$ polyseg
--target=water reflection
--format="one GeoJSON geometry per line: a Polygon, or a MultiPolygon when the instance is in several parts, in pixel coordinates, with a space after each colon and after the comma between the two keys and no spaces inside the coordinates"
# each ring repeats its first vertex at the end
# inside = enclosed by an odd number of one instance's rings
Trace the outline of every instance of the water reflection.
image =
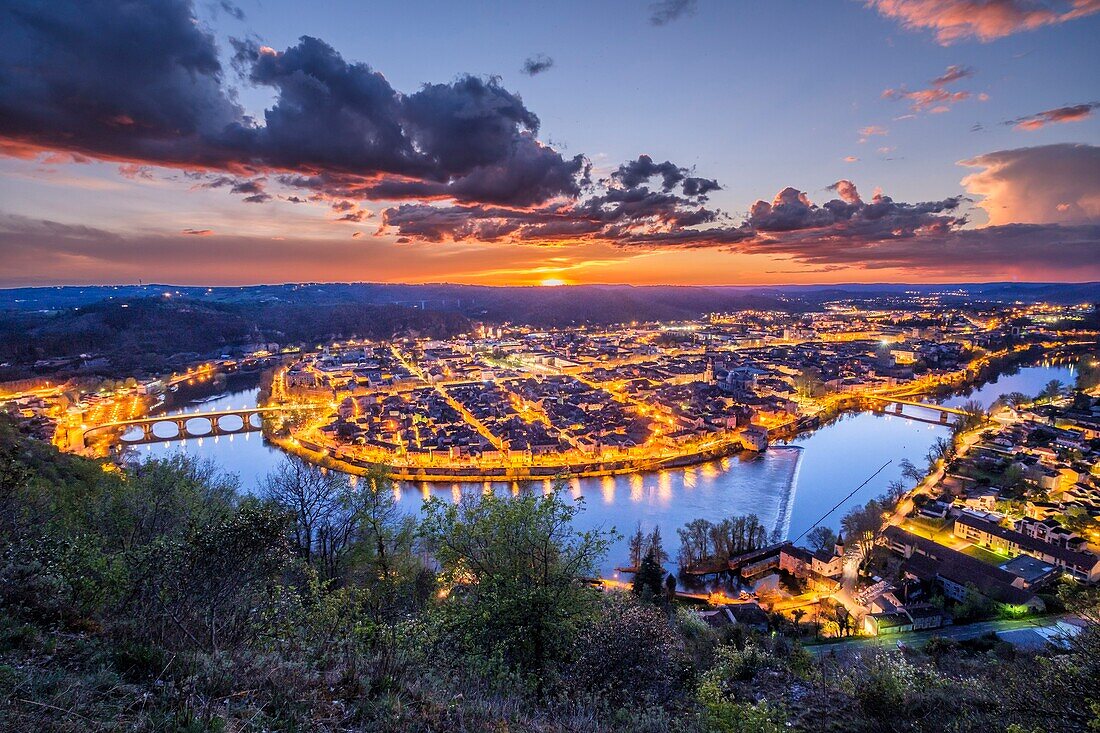
{"type": "MultiPolygon", "coordinates": [[[[627,560],[627,537],[640,522],[646,532],[659,524],[670,556],[675,557],[678,546],[677,529],[698,516],[714,521],[730,515],[756,513],[765,525],[780,536],[795,538],[805,533],[831,507],[888,460],[890,465],[822,522],[836,529],[846,510],[883,492],[891,481],[900,478],[899,461],[906,458],[921,466],[935,438],[949,434],[946,426],[915,421],[888,414],[848,414],[786,446],[775,445],[762,455],[745,453],[689,468],[623,476],[571,479],[567,486],[568,496],[584,500],[585,510],[578,517],[579,529],[616,528],[623,537],[613,545],[601,569],[608,577],[627,560]]],[[[162,456],[181,451],[212,459],[224,470],[238,475],[243,489],[251,492],[284,455],[266,443],[259,433],[244,432],[205,440],[175,440],[127,449],[142,456],[162,456]]],[[[948,399],[942,404],[958,406],[970,398],[988,402],[1011,390],[1035,395],[1051,378],[1072,384],[1073,370],[1065,365],[1026,367],[968,393],[948,399]]],[[[416,512],[429,495],[456,502],[467,492],[498,492],[516,495],[523,489],[517,482],[433,483],[396,484],[394,498],[405,511],[416,512]]],[[[169,414],[255,406],[258,389],[244,389],[185,404],[169,414]]],[[[905,413],[936,420],[938,413],[907,407],[905,413]]],[[[550,482],[540,481],[532,490],[546,492],[550,482]]]]}
{"type": "Polygon", "coordinates": [[[941,404],[958,407],[973,399],[987,408],[1001,395],[1013,392],[1019,392],[1034,398],[1052,380],[1058,380],[1067,386],[1072,386],[1076,379],[1076,370],[1073,363],[1056,363],[1044,362],[1038,365],[1015,368],[1002,373],[994,380],[967,391],[944,399],[941,404]]]}

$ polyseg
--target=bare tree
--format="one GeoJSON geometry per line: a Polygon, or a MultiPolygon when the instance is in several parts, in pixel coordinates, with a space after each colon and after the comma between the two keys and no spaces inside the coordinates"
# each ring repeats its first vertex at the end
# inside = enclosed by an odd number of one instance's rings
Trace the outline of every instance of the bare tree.
{"type": "Polygon", "coordinates": [[[842,529],[850,545],[856,548],[859,554],[861,566],[865,565],[869,560],[876,541],[883,527],[884,509],[877,500],[871,500],[861,507],[853,507],[843,518],[841,522],[842,529]]]}
{"type": "Polygon", "coordinates": [[[923,471],[915,466],[908,458],[904,458],[899,464],[901,471],[903,477],[910,480],[915,483],[921,482],[926,477],[923,471]]]}
{"type": "Polygon", "coordinates": [[[658,564],[663,565],[668,562],[669,558],[668,552],[663,548],[663,541],[660,530],[659,525],[655,525],[653,530],[648,537],[648,550],[653,552],[656,560],[658,564]]]}
{"type": "Polygon", "coordinates": [[[641,523],[639,520],[635,532],[631,537],[629,541],[629,557],[630,567],[635,569],[639,568],[643,557],[646,551],[646,538],[643,532],[641,523]]]}
{"type": "Polygon", "coordinates": [[[290,533],[295,551],[305,562],[314,567],[327,579],[336,579],[343,569],[343,562],[353,541],[359,518],[349,480],[345,475],[330,471],[288,456],[263,481],[260,488],[261,495],[292,517],[290,533]]]}

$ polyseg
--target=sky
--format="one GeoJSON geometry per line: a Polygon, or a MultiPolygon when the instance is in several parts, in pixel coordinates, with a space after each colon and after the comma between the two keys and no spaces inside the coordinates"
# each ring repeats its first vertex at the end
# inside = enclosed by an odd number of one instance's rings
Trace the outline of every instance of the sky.
{"type": "Polygon", "coordinates": [[[1100,273],[1100,0],[692,0],[513,3],[128,0],[124,2],[0,0],[0,286],[153,282],[212,285],[316,281],[455,282],[481,284],[753,284],[858,282],[1091,281],[1100,273]]]}

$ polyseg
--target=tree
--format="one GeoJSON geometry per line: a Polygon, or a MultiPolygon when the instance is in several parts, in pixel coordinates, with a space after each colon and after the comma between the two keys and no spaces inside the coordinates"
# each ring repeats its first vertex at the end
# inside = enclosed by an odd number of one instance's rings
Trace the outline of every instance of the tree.
{"type": "Polygon", "coordinates": [[[264,480],[260,487],[260,494],[292,518],[290,529],[292,543],[296,553],[308,564],[314,567],[328,580],[336,579],[344,569],[344,561],[352,546],[359,519],[355,505],[355,498],[346,475],[324,469],[288,455],[264,480]]]}
{"type": "Polygon", "coordinates": [[[755,514],[733,516],[725,519],[712,527],[711,536],[714,558],[721,560],[758,549],[764,546],[767,541],[767,530],[755,514]]]}
{"type": "Polygon", "coordinates": [[[922,470],[917,468],[908,458],[904,458],[899,464],[902,476],[907,479],[915,483],[919,483],[924,480],[926,474],[922,470]]]}
{"type": "Polygon", "coordinates": [[[635,569],[639,567],[643,559],[648,553],[653,552],[657,564],[662,566],[669,561],[669,557],[663,546],[663,542],[659,526],[655,526],[651,533],[647,535],[643,532],[641,523],[639,520],[635,532],[631,537],[628,544],[630,560],[630,568],[635,569]]]}
{"type": "Polygon", "coordinates": [[[370,604],[375,613],[390,619],[395,611],[408,604],[400,601],[415,601],[418,594],[415,586],[421,578],[423,566],[414,555],[417,532],[416,519],[398,509],[393,489],[393,482],[380,471],[372,471],[361,481],[359,490],[352,493],[349,503],[353,513],[353,544],[350,549],[351,570],[356,573],[358,582],[370,589],[370,604]]]}
{"type": "Polygon", "coordinates": [[[635,532],[631,537],[628,544],[630,568],[637,569],[646,553],[646,538],[642,528],[641,522],[639,520],[635,532]]]}
{"type": "Polygon", "coordinates": [[[1001,396],[997,399],[1010,407],[1016,410],[1031,402],[1031,398],[1027,395],[1019,391],[1015,391],[1001,396]]]}
{"type": "Polygon", "coordinates": [[[1045,400],[1048,402],[1053,402],[1060,394],[1065,385],[1060,380],[1052,379],[1043,387],[1038,396],[1038,400],[1045,400]]]}
{"type": "Polygon", "coordinates": [[[531,676],[537,689],[543,690],[549,669],[570,647],[579,620],[590,611],[597,594],[581,581],[595,575],[598,562],[606,553],[615,533],[596,530],[581,532],[573,529],[572,522],[583,506],[583,499],[566,500],[560,485],[547,495],[523,494],[517,496],[469,495],[454,505],[433,497],[425,503],[421,530],[441,568],[445,588],[455,589],[443,608],[453,630],[464,639],[470,653],[490,659],[498,655],[508,667],[531,676]]]}
{"type": "Polygon", "coordinates": [[[852,623],[852,618],[850,613],[844,605],[838,603],[834,609],[835,619],[839,632],[839,636],[845,636],[850,635],[852,623]]]}
{"type": "Polygon", "coordinates": [[[611,593],[602,599],[595,619],[581,629],[575,641],[565,677],[570,689],[582,690],[600,695],[618,706],[629,703],[666,704],[686,680],[683,671],[689,667],[682,639],[675,631],[661,611],[648,604],[639,603],[622,593],[611,593]]]}
{"type": "Polygon", "coordinates": [[[860,565],[864,567],[870,559],[872,549],[882,529],[884,518],[884,507],[876,500],[870,500],[863,506],[854,507],[841,519],[841,526],[848,542],[851,546],[855,547],[860,559],[860,565]]]}
{"type": "Polygon", "coordinates": [[[712,549],[711,532],[714,526],[710,521],[697,517],[682,528],[677,530],[681,543],[679,558],[679,565],[686,568],[712,558],[712,549]]]}
{"type": "Polygon", "coordinates": [[[1075,384],[1076,391],[1085,391],[1090,390],[1100,385],[1100,360],[1095,356],[1087,356],[1078,360],[1077,365],[1077,374],[1075,384]]]}
{"type": "Polygon", "coordinates": [[[940,461],[947,462],[951,460],[956,454],[956,450],[954,442],[938,436],[926,454],[930,473],[935,470],[936,466],[940,461]]]}
{"type": "Polygon", "coordinates": [[[905,483],[899,480],[894,480],[889,483],[885,492],[879,497],[879,501],[885,506],[894,507],[907,494],[909,490],[905,483]]]}
{"type": "Polygon", "coordinates": [[[797,635],[801,637],[801,620],[806,616],[806,611],[800,608],[796,608],[791,613],[794,622],[797,635]]]}
{"type": "Polygon", "coordinates": [[[663,540],[661,534],[659,525],[655,525],[648,538],[648,549],[653,552],[657,563],[662,566],[669,561],[669,557],[668,553],[663,546],[663,540]]]}
{"type": "Polygon", "coordinates": [[[146,575],[153,588],[152,597],[156,598],[156,611],[143,619],[147,628],[168,635],[174,630],[182,634],[184,645],[212,653],[241,643],[252,633],[261,609],[270,598],[270,588],[288,558],[284,538],[286,517],[254,501],[245,503],[234,515],[204,527],[180,543],[164,543],[158,556],[151,559],[158,569],[146,575]]]}
{"type": "Polygon", "coordinates": [[[808,368],[804,368],[792,380],[797,395],[801,397],[817,397],[824,393],[825,387],[820,377],[820,373],[816,370],[808,368]]]}
{"type": "Polygon", "coordinates": [[[632,590],[634,595],[645,600],[653,601],[660,598],[664,579],[665,571],[657,561],[654,552],[650,549],[643,558],[633,579],[632,590]]]}
{"type": "Polygon", "coordinates": [[[1002,488],[1007,492],[1013,495],[1023,492],[1027,487],[1027,478],[1025,470],[1018,464],[1014,463],[1007,467],[1002,475],[1001,482],[1002,488]]]}
{"type": "Polygon", "coordinates": [[[806,537],[808,545],[816,551],[821,551],[832,550],[837,542],[837,534],[830,528],[823,525],[819,525],[810,530],[806,537]]]}
{"type": "Polygon", "coordinates": [[[983,405],[979,402],[975,400],[970,400],[960,407],[964,414],[959,416],[954,423],[953,430],[956,435],[979,427],[987,420],[987,413],[983,405]]]}

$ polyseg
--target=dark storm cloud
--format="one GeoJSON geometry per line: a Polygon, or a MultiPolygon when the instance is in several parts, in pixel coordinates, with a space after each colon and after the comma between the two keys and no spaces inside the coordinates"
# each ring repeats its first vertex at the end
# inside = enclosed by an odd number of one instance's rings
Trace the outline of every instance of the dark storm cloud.
{"type": "Polygon", "coordinates": [[[954,275],[988,276],[990,271],[1011,272],[1024,279],[1033,278],[1038,271],[1049,273],[1053,271],[1075,280],[1100,277],[1096,254],[1100,241],[1100,225],[1065,226],[1054,225],[1012,224],[972,229],[938,231],[924,235],[875,240],[861,240],[848,238],[782,239],[750,247],[744,251],[763,251],[792,258],[807,264],[874,269],[905,268],[942,273],[947,266],[954,275]]]}
{"type": "Polygon", "coordinates": [[[363,193],[370,196],[369,182],[379,184],[389,179],[422,184],[429,195],[465,199],[529,203],[578,193],[585,165],[579,158],[567,159],[535,138],[540,122],[517,95],[503,88],[497,80],[464,76],[449,84],[428,84],[410,95],[395,91],[383,76],[363,63],[349,63],[327,43],[307,36],[281,53],[251,42],[235,41],[234,65],[253,84],[273,90],[276,99],[260,121],[247,118],[224,83],[214,39],[195,22],[192,5],[184,0],[151,0],[123,5],[106,1],[41,3],[19,0],[0,9],[0,142],[9,154],[53,150],[124,162],[223,171],[237,176],[279,170],[337,174],[356,179],[363,193]]]}
{"type": "MultiPolygon", "coordinates": [[[[538,244],[602,242],[624,247],[669,248],[732,247],[741,251],[800,251],[817,243],[859,247],[901,239],[944,236],[955,231],[967,221],[957,213],[962,197],[913,204],[893,201],[889,196],[877,195],[869,202],[863,201],[851,181],[841,180],[829,187],[841,197],[815,205],[804,192],[788,187],[779,192],[771,202],[757,201],[744,221],[735,225],[725,214],[669,191],[654,191],[638,183],[651,177],[630,178],[630,172],[649,168],[626,165],[617,180],[638,184],[631,188],[614,187],[583,200],[524,210],[479,206],[439,206],[427,204],[406,204],[383,211],[382,231],[424,241],[501,241],[538,244]]],[[[659,177],[661,168],[657,166],[652,177],[659,177]]]]}
{"type": "Polygon", "coordinates": [[[868,203],[860,199],[852,182],[841,180],[829,187],[840,192],[842,198],[829,201],[819,206],[811,202],[805,193],[789,187],[782,190],[771,203],[759,200],[751,208],[746,223],[769,240],[792,241],[801,239],[834,238],[850,241],[877,241],[911,237],[919,234],[950,231],[965,223],[965,218],[954,214],[962,202],[962,197],[952,197],[939,201],[916,203],[897,202],[885,195],[878,194],[868,203]]]}
{"type": "Polygon", "coordinates": [[[13,147],[60,150],[125,161],[201,166],[225,162],[225,154],[217,144],[227,127],[241,123],[242,113],[226,92],[213,38],[194,22],[191,2],[179,0],[121,4],[107,0],[79,2],[37,2],[33,0],[15,0],[0,5],[0,138],[13,147]]]}
{"type": "Polygon", "coordinates": [[[697,0],[659,0],[650,4],[650,23],[656,26],[663,26],[682,17],[693,15],[697,9],[697,0]]]}
{"type": "Polygon", "coordinates": [[[261,180],[238,180],[231,185],[230,192],[238,194],[248,194],[255,195],[264,193],[264,187],[261,180]]]}
{"type": "Polygon", "coordinates": [[[539,53],[526,59],[520,71],[529,76],[534,76],[549,70],[554,66],[554,59],[544,54],[539,53]]]}
{"type": "Polygon", "coordinates": [[[663,191],[668,192],[680,185],[685,196],[705,198],[710,192],[721,189],[716,180],[693,177],[689,175],[688,169],[677,166],[671,162],[655,163],[649,155],[642,154],[635,160],[624,163],[611,175],[611,180],[626,188],[633,188],[646,183],[651,179],[657,177],[661,179],[663,191]]]}

